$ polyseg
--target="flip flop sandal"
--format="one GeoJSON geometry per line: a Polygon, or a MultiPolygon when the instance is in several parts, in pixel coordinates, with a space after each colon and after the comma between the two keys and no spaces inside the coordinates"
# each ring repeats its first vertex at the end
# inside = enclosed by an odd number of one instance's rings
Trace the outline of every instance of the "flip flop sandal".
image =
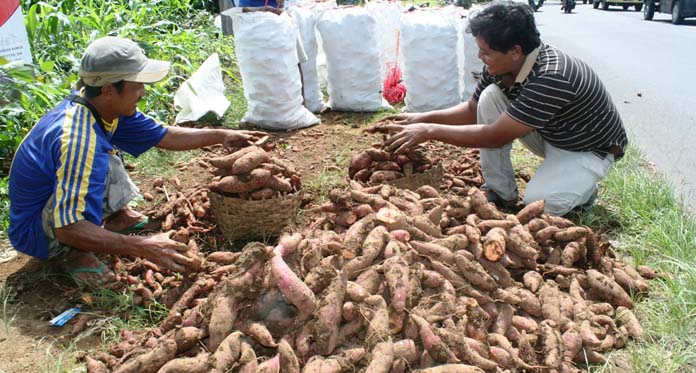
{"type": "Polygon", "coordinates": [[[117,233],[126,235],[134,233],[138,233],[146,229],[147,225],[150,223],[149,218],[145,215],[145,219],[140,221],[134,225],[122,230],[114,232],[117,233]]]}
{"type": "Polygon", "coordinates": [[[103,262],[99,261],[99,265],[95,268],[96,267],[79,267],[68,270],[64,272],[71,277],[75,282],[79,284],[94,285],[99,286],[109,282],[105,276],[109,270],[103,262]],[[76,275],[81,273],[92,273],[99,274],[102,276],[95,281],[88,281],[78,278],[76,275]]]}

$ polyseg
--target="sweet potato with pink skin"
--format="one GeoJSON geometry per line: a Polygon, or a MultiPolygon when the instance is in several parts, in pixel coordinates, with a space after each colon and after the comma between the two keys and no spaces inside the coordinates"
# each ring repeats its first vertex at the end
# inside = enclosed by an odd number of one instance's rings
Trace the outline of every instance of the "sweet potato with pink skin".
{"type": "Polygon", "coordinates": [[[227,169],[231,168],[237,159],[248,153],[258,151],[263,149],[258,147],[250,146],[241,149],[233,153],[224,156],[213,158],[208,160],[210,164],[216,167],[223,169],[227,169]]]}
{"type": "Polygon", "coordinates": [[[258,365],[257,372],[260,373],[279,373],[280,371],[280,359],[279,355],[277,355],[270,359],[269,359],[258,365]]]}
{"type": "Polygon", "coordinates": [[[383,342],[379,343],[373,348],[372,353],[372,359],[366,369],[365,373],[389,373],[391,367],[394,360],[394,345],[392,341],[388,340],[387,342],[383,342]]]}
{"type": "Polygon", "coordinates": [[[239,175],[226,176],[218,181],[214,181],[209,184],[210,190],[218,192],[235,193],[244,193],[253,191],[262,188],[270,180],[271,176],[269,171],[262,169],[255,169],[250,172],[248,180],[245,181],[244,178],[239,175]]]}
{"type": "Polygon", "coordinates": [[[410,244],[413,249],[421,255],[431,258],[446,264],[452,265],[454,262],[454,256],[453,252],[449,249],[445,247],[439,245],[426,242],[416,241],[411,241],[410,244]]]}
{"type": "Polygon", "coordinates": [[[85,361],[86,359],[86,364],[87,372],[90,373],[109,373],[110,371],[106,365],[102,362],[98,360],[96,360],[89,356],[86,356],[85,361]]]}
{"type": "Polygon", "coordinates": [[[557,329],[558,325],[550,320],[543,320],[540,325],[540,335],[544,359],[544,365],[552,369],[558,369],[561,367],[563,354],[563,344],[561,336],[557,329]]]}
{"type": "Polygon", "coordinates": [[[309,287],[297,277],[284,260],[282,256],[276,253],[271,260],[271,270],[277,286],[281,291],[286,299],[298,308],[300,316],[305,317],[313,314],[316,307],[316,299],[313,293],[309,287]]]}
{"type": "Polygon", "coordinates": [[[531,203],[527,205],[515,215],[521,224],[526,224],[533,219],[539,217],[543,213],[545,205],[545,200],[540,200],[531,203]]]}
{"type": "Polygon", "coordinates": [[[554,215],[546,214],[542,214],[541,218],[548,222],[551,225],[556,226],[560,228],[566,228],[575,226],[575,225],[572,221],[562,217],[554,215]]]}
{"type": "Polygon", "coordinates": [[[207,261],[217,263],[221,265],[226,265],[233,264],[237,258],[242,253],[238,252],[221,251],[217,251],[209,254],[206,258],[207,261]]]}
{"type": "Polygon", "coordinates": [[[435,334],[427,321],[421,317],[411,313],[411,319],[415,322],[419,329],[419,333],[421,342],[429,354],[436,362],[443,363],[456,363],[460,360],[455,356],[453,352],[438,335],[435,334]]]}
{"type": "MultiPolygon", "coordinates": [[[[460,271],[459,273],[468,281],[482,289],[488,291],[492,291],[496,289],[497,285],[495,281],[485,270],[481,265],[481,264],[474,260],[470,260],[467,256],[461,253],[457,253],[455,256],[455,262],[460,271]]],[[[453,285],[457,286],[454,282],[453,285]]]]}
{"type": "Polygon", "coordinates": [[[537,243],[541,244],[547,241],[553,237],[556,233],[560,231],[560,228],[559,228],[555,226],[549,226],[547,227],[539,230],[534,233],[534,238],[537,243]]]}
{"type": "Polygon", "coordinates": [[[562,252],[561,257],[561,265],[567,267],[572,267],[574,263],[584,259],[587,253],[587,250],[585,246],[575,241],[570,241],[565,247],[562,252]]]}
{"type": "Polygon", "coordinates": [[[375,226],[375,215],[371,214],[355,222],[348,230],[345,235],[343,243],[347,250],[357,254],[359,249],[363,246],[363,243],[368,235],[372,231],[375,226]]]}
{"type": "Polygon", "coordinates": [[[400,242],[409,242],[411,238],[410,234],[408,231],[401,229],[396,229],[398,230],[393,230],[389,232],[392,237],[396,240],[400,242]]]}
{"type": "Polygon", "coordinates": [[[236,331],[227,336],[215,351],[211,359],[211,364],[214,370],[212,371],[219,373],[225,372],[230,369],[232,365],[240,358],[241,352],[241,339],[243,336],[242,332],[236,331]]]}
{"type": "Polygon", "coordinates": [[[393,349],[395,358],[399,359],[403,359],[410,364],[412,364],[418,360],[420,355],[415,343],[412,339],[404,339],[394,343],[393,349]]]}
{"type": "Polygon", "coordinates": [[[467,239],[466,235],[462,234],[454,234],[446,237],[438,239],[431,241],[431,243],[445,247],[453,251],[464,250],[468,247],[469,243],[468,239],[467,239]]]}
{"type": "Polygon", "coordinates": [[[347,285],[346,295],[349,300],[356,302],[362,302],[366,298],[371,295],[371,294],[366,291],[362,286],[355,282],[349,281],[347,285]]]}
{"type": "Polygon", "coordinates": [[[429,217],[423,215],[419,215],[407,220],[413,225],[413,226],[428,235],[432,237],[439,238],[443,237],[441,230],[439,226],[439,220],[437,224],[430,220],[429,217]]]}
{"type": "Polygon", "coordinates": [[[374,170],[377,171],[401,171],[401,167],[395,162],[391,161],[379,161],[381,162],[376,162],[372,165],[374,170]]]}
{"type": "Polygon", "coordinates": [[[575,357],[573,361],[579,364],[589,365],[600,364],[606,364],[607,360],[605,356],[604,356],[598,352],[591,350],[583,348],[575,357]]]}
{"type": "Polygon", "coordinates": [[[242,341],[240,349],[241,349],[241,353],[240,357],[238,361],[240,368],[239,373],[258,373],[258,367],[257,358],[255,352],[249,343],[242,341]]]}
{"type": "Polygon", "coordinates": [[[250,199],[253,200],[263,200],[270,199],[274,197],[277,191],[273,189],[268,187],[264,187],[264,188],[254,191],[249,194],[250,199]]]}
{"type": "Polygon", "coordinates": [[[489,203],[485,195],[482,191],[475,187],[471,187],[468,193],[471,199],[472,207],[476,211],[477,215],[484,219],[502,219],[503,217],[501,213],[497,210],[493,204],[489,203]]]}
{"type": "Polygon", "coordinates": [[[270,160],[269,154],[261,148],[256,147],[254,150],[248,152],[237,159],[230,168],[229,168],[232,174],[242,174],[250,172],[265,163],[269,162],[270,160]]]}
{"type": "Polygon", "coordinates": [[[373,208],[368,204],[362,204],[352,207],[352,211],[359,219],[364,217],[375,212],[373,208]]]}
{"type": "Polygon", "coordinates": [[[376,171],[372,173],[368,181],[372,184],[377,184],[386,182],[398,179],[404,177],[403,173],[396,171],[376,171]]]}
{"type": "MultiPolygon", "coordinates": [[[[510,273],[506,268],[500,261],[496,262],[492,262],[484,258],[480,258],[479,262],[484,269],[494,278],[499,286],[506,287],[513,286],[517,284],[510,273]]],[[[472,257],[473,260],[473,254],[472,257]]]]}
{"type": "Polygon", "coordinates": [[[346,263],[343,268],[349,279],[353,279],[370,266],[376,258],[380,256],[384,249],[386,243],[385,239],[389,233],[384,226],[377,226],[370,231],[362,244],[362,254],[346,263]]]}
{"type": "Polygon", "coordinates": [[[337,345],[339,328],[342,316],[342,307],[345,297],[347,285],[347,278],[345,270],[339,271],[330,285],[324,292],[319,300],[316,313],[314,315],[315,320],[314,325],[314,335],[317,348],[320,354],[325,355],[329,355],[337,345]]]}
{"type": "Polygon", "coordinates": [[[475,366],[463,364],[444,364],[439,366],[416,370],[413,372],[424,373],[484,373],[485,371],[475,366]]]}
{"type": "Polygon", "coordinates": [[[387,205],[387,202],[381,196],[365,192],[360,190],[352,189],[350,193],[353,200],[358,203],[370,205],[373,209],[377,210],[387,205]]]}
{"type": "Polygon", "coordinates": [[[278,348],[279,360],[279,364],[281,372],[286,373],[300,373],[300,364],[294,351],[291,346],[286,340],[282,339],[279,344],[278,348]]]}
{"type": "Polygon", "coordinates": [[[230,294],[219,295],[213,302],[212,309],[210,318],[210,322],[208,327],[210,335],[208,339],[208,346],[209,350],[216,350],[225,337],[231,333],[234,329],[234,325],[237,317],[237,300],[230,294]]]}
{"type": "MultiPolygon", "coordinates": [[[[535,294],[528,290],[523,288],[515,287],[509,287],[505,290],[520,298],[521,302],[519,306],[522,310],[532,316],[537,317],[542,317],[542,302],[535,294]]],[[[559,315],[560,313],[560,304],[559,306],[559,315]]]]}
{"type": "Polygon", "coordinates": [[[257,343],[264,347],[273,348],[277,347],[277,343],[274,341],[273,337],[270,332],[266,326],[260,323],[256,322],[247,322],[239,325],[239,329],[252,339],[257,343]]]}
{"type": "Polygon", "coordinates": [[[376,294],[379,288],[380,284],[382,284],[383,280],[382,276],[379,274],[375,268],[369,268],[360,274],[356,279],[355,283],[359,285],[366,291],[370,294],[376,294]]]}
{"type": "Polygon", "coordinates": [[[452,350],[456,357],[462,361],[467,362],[481,368],[492,372],[498,368],[498,364],[494,361],[491,360],[486,357],[482,356],[476,351],[472,349],[466,341],[464,336],[462,334],[454,332],[449,329],[437,329],[436,333],[440,336],[448,347],[452,350]]]}
{"type": "Polygon", "coordinates": [[[500,228],[494,228],[487,232],[483,240],[483,254],[485,258],[489,260],[494,262],[499,260],[505,252],[507,235],[504,229],[500,228]]]}
{"type": "Polygon", "coordinates": [[[126,361],[113,372],[117,373],[155,373],[164,365],[175,357],[177,349],[177,346],[175,341],[168,339],[161,339],[153,349],[138,356],[130,359],[126,361]]]}
{"type": "Polygon", "coordinates": [[[209,372],[209,362],[210,354],[205,352],[193,357],[181,357],[167,362],[157,373],[205,373],[209,372]]]}
{"type": "Polygon", "coordinates": [[[570,227],[564,228],[554,234],[554,238],[558,241],[562,241],[565,242],[570,241],[574,241],[582,238],[586,236],[588,232],[587,228],[583,227],[574,226],[570,227]]]}
{"type": "Polygon", "coordinates": [[[410,283],[409,274],[409,266],[399,254],[386,260],[383,265],[384,269],[384,274],[388,284],[391,296],[391,305],[396,312],[399,313],[403,312],[406,307],[407,297],[409,293],[409,287],[410,283]]]}
{"type": "Polygon", "coordinates": [[[629,295],[612,279],[593,269],[590,269],[586,271],[588,283],[592,291],[596,293],[599,297],[615,306],[622,306],[631,309],[633,308],[633,303],[629,295]]]}
{"type": "Polygon", "coordinates": [[[439,192],[433,187],[429,185],[424,185],[420,187],[415,191],[420,195],[420,197],[424,199],[427,198],[436,198],[440,197],[439,192]]]}
{"type": "Polygon", "coordinates": [[[616,317],[619,325],[625,327],[627,331],[631,337],[637,340],[641,340],[644,336],[644,331],[642,327],[636,317],[634,313],[629,309],[622,306],[618,306],[616,312],[616,317]]]}
{"type": "Polygon", "coordinates": [[[175,341],[177,345],[177,353],[181,353],[190,349],[197,344],[201,337],[201,329],[194,327],[183,327],[173,330],[169,331],[166,335],[166,337],[175,341]]]}
{"type": "Polygon", "coordinates": [[[267,178],[265,182],[262,186],[264,188],[285,193],[293,193],[293,187],[289,179],[282,178],[277,176],[272,175],[267,178]]]}
{"type": "Polygon", "coordinates": [[[375,216],[376,221],[380,222],[390,230],[404,229],[408,231],[413,239],[424,241],[430,241],[434,238],[414,225],[414,221],[407,216],[402,212],[395,208],[385,207],[378,211],[375,216]]]}
{"type": "Polygon", "coordinates": [[[476,226],[481,232],[482,234],[486,234],[490,230],[494,228],[500,228],[506,231],[517,225],[517,222],[505,219],[506,220],[498,220],[492,219],[494,220],[488,219],[490,220],[483,220],[477,223],[476,226]]]}
{"type": "Polygon", "coordinates": [[[365,303],[373,307],[374,311],[372,317],[369,321],[367,333],[365,340],[368,345],[372,346],[379,342],[387,339],[391,334],[389,326],[389,314],[386,302],[384,300],[380,295],[374,295],[365,299],[365,303]]]}
{"type": "Polygon", "coordinates": [[[543,277],[538,272],[534,271],[527,271],[523,276],[523,282],[526,288],[535,293],[537,292],[543,282],[543,277]]]}

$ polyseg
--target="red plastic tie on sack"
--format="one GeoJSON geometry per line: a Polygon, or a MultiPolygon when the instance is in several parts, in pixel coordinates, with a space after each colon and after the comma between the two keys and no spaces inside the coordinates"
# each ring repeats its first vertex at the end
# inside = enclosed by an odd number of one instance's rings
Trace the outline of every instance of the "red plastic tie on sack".
{"type": "Polygon", "coordinates": [[[397,38],[396,49],[396,54],[393,65],[388,63],[388,72],[383,84],[383,97],[392,105],[403,102],[405,98],[407,89],[404,84],[401,83],[402,74],[397,62],[399,51],[400,38],[399,31],[397,31],[396,38],[397,38]]]}

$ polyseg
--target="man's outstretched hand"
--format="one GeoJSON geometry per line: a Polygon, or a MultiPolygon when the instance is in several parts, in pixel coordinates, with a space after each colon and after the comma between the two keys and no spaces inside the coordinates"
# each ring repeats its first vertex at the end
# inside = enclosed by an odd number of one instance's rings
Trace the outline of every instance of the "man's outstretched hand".
{"type": "Polygon", "coordinates": [[[386,133],[393,133],[393,135],[388,137],[384,142],[384,146],[386,151],[398,154],[404,153],[410,148],[426,141],[430,140],[431,130],[430,124],[424,123],[416,123],[408,125],[399,125],[393,124],[381,126],[386,133]]]}
{"type": "Polygon", "coordinates": [[[389,125],[407,125],[419,122],[418,117],[419,113],[401,113],[388,116],[382,119],[373,125],[363,130],[364,132],[371,133],[389,133],[394,130],[386,127],[389,125]]]}
{"type": "Polygon", "coordinates": [[[223,141],[223,145],[228,148],[239,148],[249,146],[253,144],[257,141],[263,137],[267,135],[267,133],[259,131],[233,130],[227,131],[227,132],[227,133],[223,141]]]}

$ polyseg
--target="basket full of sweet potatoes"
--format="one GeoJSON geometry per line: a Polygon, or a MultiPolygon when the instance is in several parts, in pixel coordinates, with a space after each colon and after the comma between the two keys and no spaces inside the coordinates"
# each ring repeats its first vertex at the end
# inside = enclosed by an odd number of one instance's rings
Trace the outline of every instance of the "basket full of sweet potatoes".
{"type": "Polygon", "coordinates": [[[353,155],[349,164],[348,175],[349,179],[368,185],[390,184],[405,189],[414,190],[424,185],[438,186],[444,173],[438,159],[433,159],[427,155],[424,148],[420,146],[416,146],[409,149],[403,154],[397,154],[386,151],[377,147],[365,149],[353,155]]]}
{"type": "Polygon", "coordinates": [[[221,231],[229,239],[268,237],[278,233],[295,218],[302,199],[300,177],[295,168],[287,161],[274,156],[259,146],[250,146],[224,156],[210,159],[209,163],[215,168],[211,171],[215,176],[209,185],[211,206],[221,231]]]}

